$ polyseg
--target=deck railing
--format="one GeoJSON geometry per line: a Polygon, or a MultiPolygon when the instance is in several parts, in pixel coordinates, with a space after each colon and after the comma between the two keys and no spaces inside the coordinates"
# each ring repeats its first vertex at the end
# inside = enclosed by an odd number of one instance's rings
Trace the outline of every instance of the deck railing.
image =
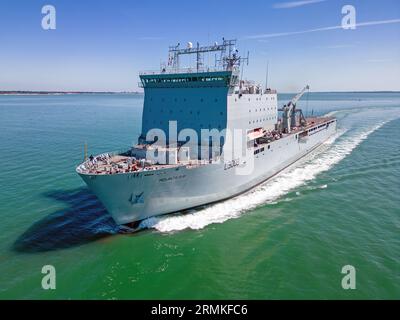
{"type": "Polygon", "coordinates": [[[196,67],[184,68],[168,68],[157,70],[150,70],[140,71],[139,74],[142,75],[150,75],[169,74],[173,74],[194,73],[201,73],[214,72],[233,71],[237,71],[237,67],[231,70],[227,70],[220,66],[216,66],[218,67],[205,67],[197,69],[196,67]]]}

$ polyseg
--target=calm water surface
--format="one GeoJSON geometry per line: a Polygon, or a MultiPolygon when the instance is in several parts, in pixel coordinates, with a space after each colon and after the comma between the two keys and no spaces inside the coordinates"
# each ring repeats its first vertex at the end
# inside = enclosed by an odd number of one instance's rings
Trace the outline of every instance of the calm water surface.
{"type": "MultiPolygon", "coordinates": [[[[93,154],[126,148],[139,137],[143,97],[134,95],[0,96],[0,148],[3,160],[0,171],[0,298],[49,299],[74,298],[78,299],[177,298],[208,298],[301,299],[400,298],[400,93],[316,93],[304,98],[300,104],[307,114],[334,114],[339,120],[338,134],[318,150],[296,165],[288,169],[266,184],[236,198],[181,215],[150,219],[141,223],[142,231],[132,234],[122,234],[104,208],[75,173],[75,168],[82,160],[85,141],[93,154]],[[57,289],[52,291],[41,290],[41,267],[46,264],[54,265],[57,271],[57,289]],[[348,291],[341,289],[341,267],[347,264],[355,266],[357,273],[357,290],[348,291]]],[[[292,95],[279,95],[281,105],[292,95]]]]}

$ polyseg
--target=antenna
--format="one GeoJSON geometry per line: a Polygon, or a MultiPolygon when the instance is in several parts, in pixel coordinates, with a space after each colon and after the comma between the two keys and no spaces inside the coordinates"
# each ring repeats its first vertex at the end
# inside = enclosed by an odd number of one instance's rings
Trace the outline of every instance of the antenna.
{"type": "Polygon", "coordinates": [[[243,77],[244,63],[241,67],[241,73],[239,83],[239,98],[240,98],[242,94],[241,95],[242,91],[242,81],[243,77]]]}
{"type": "Polygon", "coordinates": [[[200,46],[198,41],[197,43],[197,49],[196,60],[196,64],[197,72],[199,72],[201,62],[200,59],[200,52],[199,50],[200,46]]]}
{"type": "Polygon", "coordinates": [[[309,96],[310,90],[308,89],[306,97],[306,113],[307,117],[309,115],[308,112],[309,100],[309,96]]]}
{"type": "Polygon", "coordinates": [[[269,68],[269,59],[267,62],[266,72],[266,76],[265,89],[266,91],[268,88],[268,84],[269,68]]]}

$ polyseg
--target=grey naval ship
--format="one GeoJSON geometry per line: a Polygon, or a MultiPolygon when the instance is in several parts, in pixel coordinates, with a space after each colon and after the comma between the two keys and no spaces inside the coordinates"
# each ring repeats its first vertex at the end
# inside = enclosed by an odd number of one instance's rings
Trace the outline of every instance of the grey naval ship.
{"type": "Polygon", "coordinates": [[[239,195],[264,182],[315,149],[336,132],[336,119],[332,117],[305,117],[301,109],[296,108],[296,103],[308,89],[308,85],[278,110],[277,91],[243,79],[243,69],[249,62],[249,55],[241,56],[236,48],[236,40],[224,40],[208,46],[193,45],[190,41],[186,46],[175,45],[169,48],[168,62],[160,66],[160,70],[140,72],[140,85],[144,90],[144,102],[142,120],[142,130],[137,144],[121,152],[109,152],[88,158],[76,168],[77,172],[106,208],[117,224],[135,224],[139,221],[154,216],[177,212],[223,200],[239,195]],[[182,60],[194,55],[195,66],[181,68],[182,60]],[[204,64],[206,54],[216,57],[212,66],[204,64]]]}

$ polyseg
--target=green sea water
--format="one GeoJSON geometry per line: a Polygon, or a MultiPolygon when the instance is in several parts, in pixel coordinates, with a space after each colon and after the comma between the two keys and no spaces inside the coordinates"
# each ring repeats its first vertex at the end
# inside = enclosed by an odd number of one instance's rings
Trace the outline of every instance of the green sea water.
{"type": "MultiPolygon", "coordinates": [[[[400,299],[400,93],[316,93],[301,101],[301,106],[307,114],[334,114],[338,119],[338,133],[320,148],[267,183],[239,197],[181,214],[150,219],[141,223],[141,231],[130,234],[123,234],[101,204],[75,173],[75,167],[82,161],[84,142],[93,154],[125,148],[139,137],[143,97],[139,95],[0,96],[0,148],[2,156],[0,175],[0,299],[7,299],[290,299],[400,299]],[[41,286],[43,264],[56,267],[56,289],[45,291],[41,286]],[[356,268],[356,290],[344,290],[341,285],[343,266],[349,264],[356,268]]],[[[280,104],[290,99],[291,95],[279,95],[280,104]]]]}

